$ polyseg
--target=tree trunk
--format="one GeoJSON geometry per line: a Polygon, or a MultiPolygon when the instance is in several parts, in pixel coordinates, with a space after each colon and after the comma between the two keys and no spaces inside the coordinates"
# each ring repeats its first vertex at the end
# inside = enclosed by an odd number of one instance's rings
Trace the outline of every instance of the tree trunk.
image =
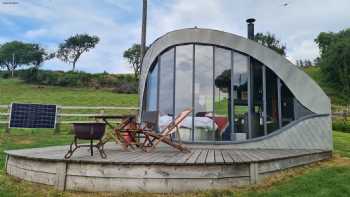
{"type": "Polygon", "coordinates": [[[76,61],[73,62],[73,66],[72,71],[75,72],[75,68],[76,62],[76,61]]]}

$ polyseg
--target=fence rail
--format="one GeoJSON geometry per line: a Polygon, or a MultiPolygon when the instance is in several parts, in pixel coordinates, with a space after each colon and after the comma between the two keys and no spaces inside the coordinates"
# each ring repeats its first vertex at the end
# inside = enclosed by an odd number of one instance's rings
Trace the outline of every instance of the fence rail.
{"type": "MultiPolygon", "coordinates": [[[[123,114],[131,114],[131,113],[136,115],[136,112],[140,109],[136,107],[112,106],[63,106],[57,105],[57,117],[56,128],[58,128],[59,130],[60,124],[84,123],[95,121],[93,117],[101,115],[107,116],[112,115],[119,115],[123,112],[123,114]],[[69,113],[64,111],[69,111],[69,113]]],[[[8,125],[9,123],[10,109],[10,105],[0,105],[0,124],[7,124],[6,131],[9,131],[8,125]]],[[[110,122],[116,123],[120,122],[118,120],[110,122]]]]}

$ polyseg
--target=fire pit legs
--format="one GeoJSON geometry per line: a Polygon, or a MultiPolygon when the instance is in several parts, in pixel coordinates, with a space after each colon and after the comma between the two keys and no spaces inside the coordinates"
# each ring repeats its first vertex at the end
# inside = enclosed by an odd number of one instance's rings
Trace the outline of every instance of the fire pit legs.
{"type": "Polygon", "coordinates": [[[101,158],[102,158],[104,159],[108,157],[104,151],[104,144],[101,139],[96,145],[93,144],[93,140],[91,140],[89,145],[78,145],[76,136],[73,141],[70,145],[70,148],[64,157],[65,159],[69,159],[78,148],[85,147],[89,147],[91,155],[92,157],[93,155],[93,148],[95,147],[99,151],[101,158]],[[74,149],[73,147],[74,145],[74,149]]]}
{"type": "Polygon", "coordinates": [[[64,157],[65,159],[69,159],[78,148],[83,147],[89,147],[91,156],[93,156],[93,147],[97,148],[102,158],[106,158],[107,156],[104,151],[104,147],[103,149],[104,144],[102,141],[103,136],[105,132],[105,128],[106,124],[102,123],[73,123],[74,134],[75,134],[73,142],[71,143],[70,148],[64,157]],[[78,138],[80,140],[89,140],[90,144],[80,145],[77,142],[78,138]],[[99,140],[97,141],[99,142],[94,145],[93,140],[99,140]]]}

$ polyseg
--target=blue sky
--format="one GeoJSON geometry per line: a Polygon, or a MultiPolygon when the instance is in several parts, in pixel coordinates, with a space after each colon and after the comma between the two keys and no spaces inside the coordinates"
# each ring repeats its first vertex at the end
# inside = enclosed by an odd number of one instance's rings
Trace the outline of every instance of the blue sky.
{"type": "MultiPolygon", "coordinates": [[[[298,59],[313,59],[318,56],[318,49],[313,40],[321,31],[337,31],[350,27],[350,0],[324,0],[320,1],[312,0],[198,0],[149,0],[147,43],[151,43],[158,37],[169,31],[181,28],[198,26],[198,27],[218,29],[244,36],[246,35],[246,18],[253,17],[257,18],[256,27],[256,32],[272,32],[287,45],[287,56],[293,62],[298,59]],[[282,5],[288,2],[288,6],[282,5]]],[[[131,68],[122,56],[124,50],[140,40],[140,19],[142,0],[10,0],[0,0],[0,43],[15,40],[39,43],[50,51],[55,51],[58,45],[70,36],[79,33],[86,33],[99,36],[101,40],[95,49],[81,56],[77,64],[77,70],[96,73],[105,71],[115,73],[124,73],[131,72],[131,68]],[[5,2],[19,2],[16,4],[9,4],[5,2]]],[[[72,66],[56,59],[44,63],[43,68],[57,70],[70,70],[72,66]]]]}

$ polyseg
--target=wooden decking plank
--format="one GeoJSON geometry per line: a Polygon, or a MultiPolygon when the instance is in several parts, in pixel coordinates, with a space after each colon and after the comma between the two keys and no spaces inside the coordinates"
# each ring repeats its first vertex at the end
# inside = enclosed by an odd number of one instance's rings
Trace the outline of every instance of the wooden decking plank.
{"type": "Polygon", "coordinates": [[[193,149],[190,153],[183,153],[181,157],[177,159],[175,163],[180,163],[178,164],[182,163],[186,163],[187,160],[190,159],[195,152],[193,149]]]}
{"type": "Polygon", "coordinates": [[[174,155],[172,156],[173,157],[166,161],[168,163],[178,163],[176,162],[180,159],[178,158],[182,158],[180,157],[183,156],[184,153],[179,151],[174,155]]]}
{"type": "Polygon", "coordinates": [[[202,149],[197,149],[195,150],[191,150],[194,151],[194,152],[189,159],[187,159],[185,163],[194,164],[196,160],[197,160],[200,155],[202,151],[202,149]]]}
{"type": "Polygon", "coordinates": [[[208,149],[203,149],[201,153],[195,162],[197,164],[204,164],[205,163],[208,152],[208,149]]]}
{"type": "Polygon", "coordinates": [[[145,151],[145,153],[138,156],[130,160],[131,163],[141,163],[150,164],[153,162],[150,162],[151,158],[155,157],[160,153],[154,152],[150,152],[146,153],[145,151]]]}
{"type": "Polygon", "coordinates": [[[229,150],[223,150],[221,151],[222,153],[223,158],[225,162],[226,163],[233,163],[234,161],[228,151],[229,150]]]}
{"type": "Polygon", "coordinates": [[[205,158],[205,163],[215,163],[215,150],[213,149],[209,149],[207,155],[206,160],[205,158]]]}
{"type": "Polygon", "coordinates": [[[239,162],[244,162],[244,158],[241,158],[243,157],[239,154],[239,150],[235,149],[230,149],[232,150],[228,150],[228,152],[231,156],[231,158],[232,158],[234,162],[241,163],[239,162]]]}
{"type": "Polygon", "coordinates": [[[172,163],[174,162],[170,162],[170,160],[176,157],[179,153],[176,151],[172,152],[171,152],[164,154],[163,155],[158,157],[159,158],[154,158],[153,162],[158,163],[172,163]]]}
{"type": "Polygon", "coordinates": [[[248,158],[252,160],[253,161],[260,161],[265,159],[255,151],[257,150],[243,150],[243,154],[246,154],[248,158]]]}
{"type": "Polygon", "coordinates": [[[219,164],[225,163],[225,161],[223,157],[222,150],[218,149],[215,149],[215,162],[219,164]]]}

